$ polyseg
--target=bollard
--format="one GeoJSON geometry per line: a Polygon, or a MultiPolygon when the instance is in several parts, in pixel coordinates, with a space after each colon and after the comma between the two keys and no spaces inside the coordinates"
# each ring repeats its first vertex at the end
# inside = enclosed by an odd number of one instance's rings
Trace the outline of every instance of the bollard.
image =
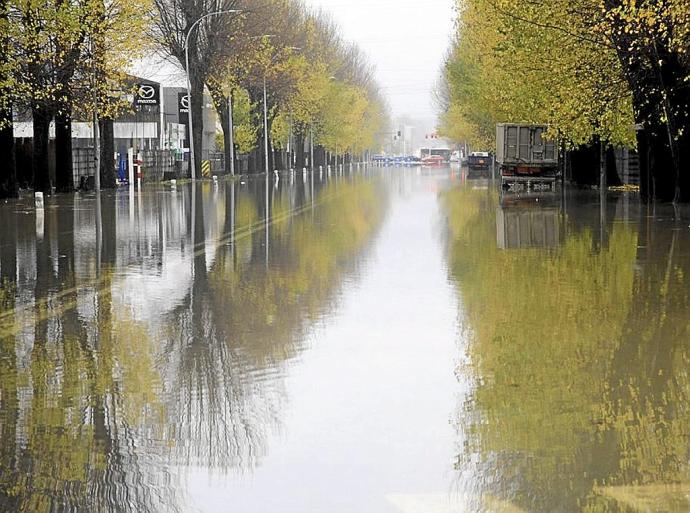
{"type": "Polygon", "coordinates": [[[35,192],[36,218],[36,235],[38,241],[43,240],[44,234],[44,201],[42,192],[35,192]]]}

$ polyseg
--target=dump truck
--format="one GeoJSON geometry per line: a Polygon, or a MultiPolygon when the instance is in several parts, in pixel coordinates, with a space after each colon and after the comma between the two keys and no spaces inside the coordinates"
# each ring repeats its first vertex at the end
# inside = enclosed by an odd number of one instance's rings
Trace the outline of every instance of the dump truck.
{"type": "Polygon", "coordinates": [[[558,167],[558,146],[556,140],[544,137],[548,127],[544,125],[532,125],[508,123],[497,124],[496,133],[497,150],[496,157],[499,168],[504,189],[525,185],[527,189],[546,186],[552,187],[555,183],[558,167]]]}

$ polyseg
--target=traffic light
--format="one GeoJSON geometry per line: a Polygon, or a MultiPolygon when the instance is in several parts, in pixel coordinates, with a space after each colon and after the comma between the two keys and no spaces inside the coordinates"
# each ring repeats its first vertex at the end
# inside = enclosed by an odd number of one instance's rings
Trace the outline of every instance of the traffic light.
{"type": "Polygon", "coordinates": [[[399,129],[397,132],[397,137],[400,138],[401,136],[401,132],[399,129]]]}

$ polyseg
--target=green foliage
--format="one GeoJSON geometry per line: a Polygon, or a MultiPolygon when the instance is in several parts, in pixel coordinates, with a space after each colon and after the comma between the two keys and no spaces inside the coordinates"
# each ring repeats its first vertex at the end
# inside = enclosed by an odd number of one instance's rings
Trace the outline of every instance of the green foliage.
{"type": "Polygon", "coordinates": [[[249,95],[246,90],[242,89],[233,90],[233,107],[234,129],[234,140],[240,153],[247,153],[254,148],[259,128],[256,124],[252,122],[252,104],[249,95]]]}
{"type": "MultiPolygon", "coordinates": [[[[239,153],[248,153],[255,148],[259,127],[253,123],[251,115],[252,107],[247,91],[241,88],[235,88],[232,93],[233,101],[233,132],[235,145],[239,153]]],[[[222,151],[224,147],[223,133],[217,132],[215,138],[216,147],[222,151]]]]}
{"type": "Polygon", "coordinates": [[[150,7],[148,0],[123,1],[119,0],[105,4],[102,0],[80,0],[76,2],[32,0],[13,0],[7,3],[12,14],[7,20],[0,19],[4,33],[9,37],[9,49],[0,62],[5,79],[11,88],[0,87],[0,102],[10,99],[21,107],[28,108],[40,105],[52,113],[76,109],[83,114],[88,114],[92,101],[92,91],[96,89],[100,115],[111,116],[131,103],[126,100],[128,78],[125,72],[129,65],[147,49],[147,39],[141,37],[148,22],[147,16],[141,14],[148,12],[150,7]]]}
{"type": "Polygon", "coordinates": [[[493,146],[496,122],[547,123],[567,141],[575,145],[590,142],[595,135],[613,144],[634,145],[632,94],[616,49],[597,24],[602,17],[602,8],[595,0],[552,0],[536,3],[519,0],[471,0],[459,6],[458,35],[447,60],[444,75],[446,98],[440,126],[441,132],[456,140],[466,140],[485,147],[493,146]]]}
{"type": "Polygon", "coordinates": [[[211,91],[228,91],[240,88],[248,93],[251,110],[245,135],[255,139],[245,147],[257,147],[257,137],[262,133],[263,113],[263,84],[266,83],[269,127],[273,147],[283,149],[290,133],[308,137],[313,134],[316,142],[332,152],[359,152],[376,146],[386,117],[386,109],[371,78],[369,69],[362,55],[345,45],[336,34],[334,26],[316,14],[305,11],[299,2],[289,1],[270,1],[259,14],[250,14],[236,24],[234,37],[226,41],[227,51],[219,56],[209,79],[211,91]],[[292,13],[287,27],[284,20],[288,12],[292,13]],[[264,18],[265,12],[272,13],[264,18]]]}

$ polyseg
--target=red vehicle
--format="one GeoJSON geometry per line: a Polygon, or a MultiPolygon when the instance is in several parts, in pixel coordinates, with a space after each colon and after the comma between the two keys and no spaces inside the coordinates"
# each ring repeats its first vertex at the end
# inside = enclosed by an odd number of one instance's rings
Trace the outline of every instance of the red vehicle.
{"type": "Polygon", "coordinates": [[[439,166],[444,164],[444,159],[442,156],[438,155],[431,155],[426,157],[422,158],[422,165],[427,166],[439,166]]]}

